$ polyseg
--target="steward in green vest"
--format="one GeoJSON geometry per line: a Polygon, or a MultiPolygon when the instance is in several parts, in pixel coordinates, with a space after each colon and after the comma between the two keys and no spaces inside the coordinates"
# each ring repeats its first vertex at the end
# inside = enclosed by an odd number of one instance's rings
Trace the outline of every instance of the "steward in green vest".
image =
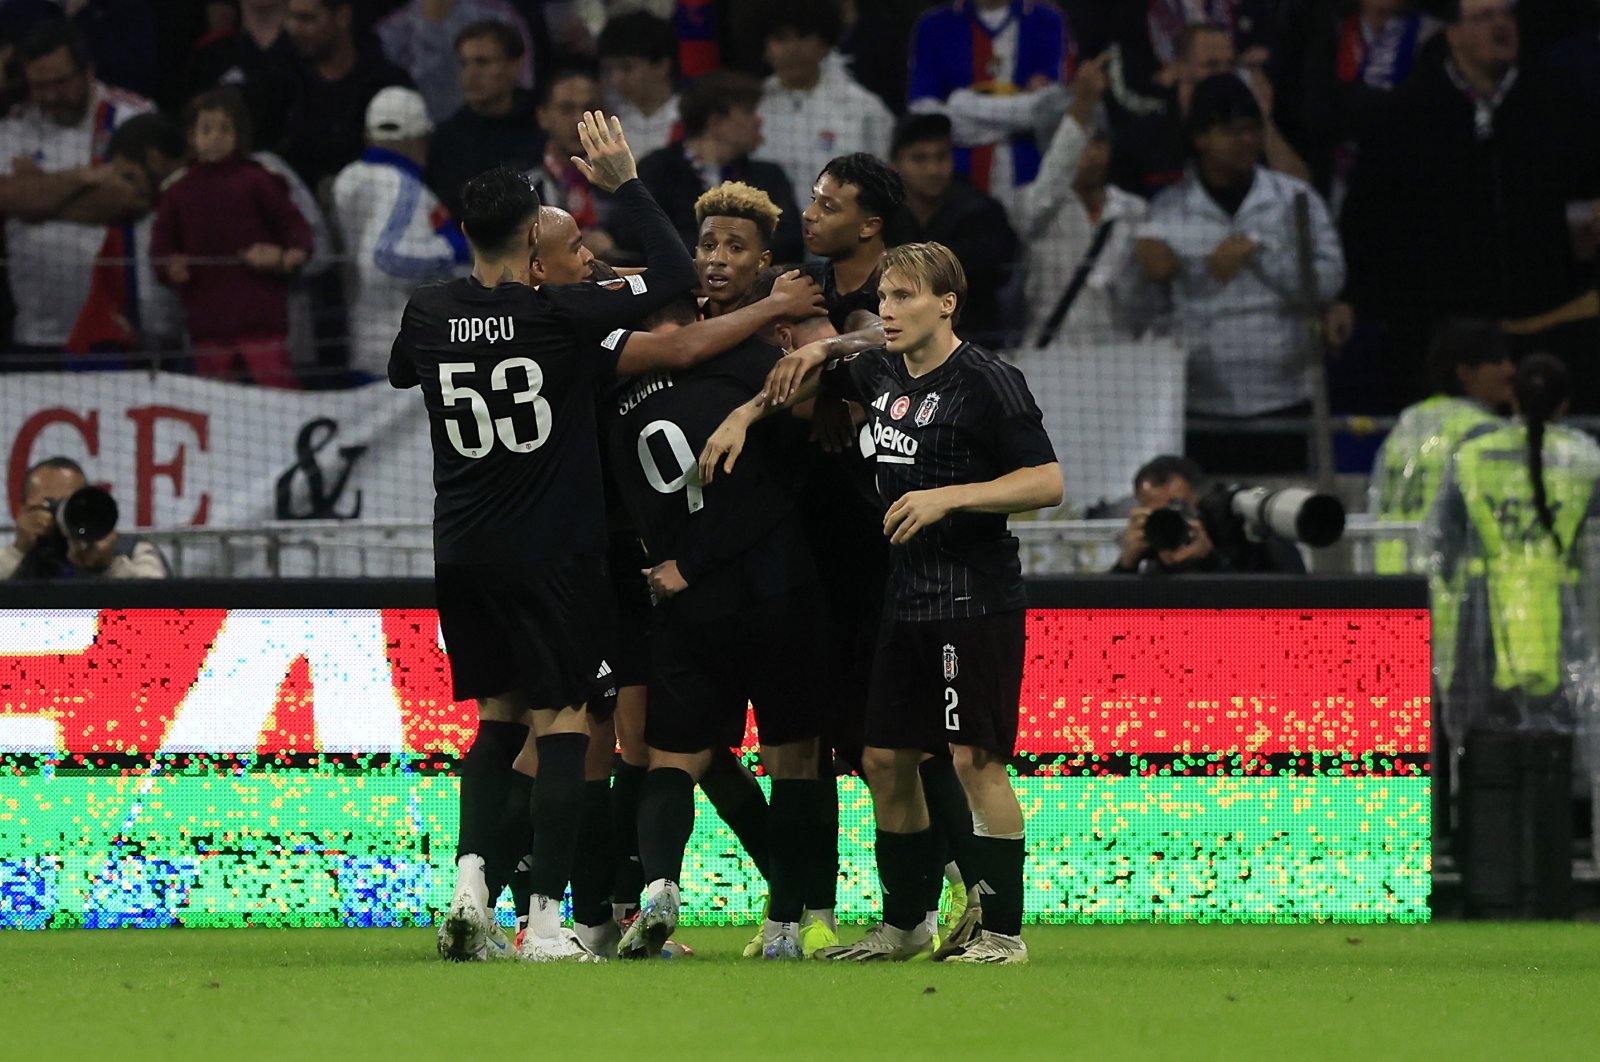
{"type": "MultiPolygon", "coordinates": [[[[1428,354],[1429,370],[1437,393],[1403,411],[1376,457],[1368,494],[1368,510],[1381,522],[1420,523],[1438,495],[1449,458],[1466,437],[1504,424],[1498,412],[1511,406],[1511,380],[1515,368],[1505,337],[1496,322],[1468,317],[1443,320],[1434,333],[1428,354]]],[[[1409,557],[1414,543],[1408,538],[1381,539],[1375,552],[1374,571],[1378,574],[1420,573],[1426,569],[1423,556],[1409,557]]]]}
{"type": "Polygon", "coordinates": [[[1567,410],[1567,371],[1562,361],[1537,353],[1522,360],[1512,383],[1517,422],[1463,441],[1449,463],[1440,496],[1424,527],[1433,573],[1448,581],[1460,578],[1463,591],[1455,654],[1449,672],[1435,671],[1444,694],[1443,719],[1449,740],[1459,745],[1474,730],[1574,731],[1593,714],[1600,654],[1582,624],[1581,598],[1589,589],[1580,572],[1587,521],[1596,510],[1600,467],[1600,445],[1583,432],[1550,423],[1567,410]]]}

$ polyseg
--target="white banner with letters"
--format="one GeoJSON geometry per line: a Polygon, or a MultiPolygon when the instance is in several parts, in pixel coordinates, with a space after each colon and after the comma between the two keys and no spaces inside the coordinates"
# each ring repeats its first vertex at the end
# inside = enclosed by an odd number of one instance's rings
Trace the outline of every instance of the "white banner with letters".
{"type": "Polygon", "coordinates": [[[418,390],[397,391],[383,382],[345,391],[298,392],[222,382],[178,374],[67,372],[0,376],[0,441],[5,445],[8,516],[18,513],[27,469],[39,460],[60,455],[79,461],[92,482],[107,486],[121,506],[120,527],[257,527],[277,521],[328,520],[381,523],[428,521],[432,513],[431,455],[426,414],[418,390]]]}

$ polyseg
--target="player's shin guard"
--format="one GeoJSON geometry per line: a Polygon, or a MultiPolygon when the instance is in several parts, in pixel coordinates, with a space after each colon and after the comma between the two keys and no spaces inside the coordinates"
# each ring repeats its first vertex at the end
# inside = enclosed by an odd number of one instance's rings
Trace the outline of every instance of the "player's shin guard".
{"type": "Polygon", "coordinates": [[[525,741],[528,728],[516,723],[480,719],[476,737],[460,763],[460,828],[457,858],[471,853],[500,864],[501,839],[497,829],[515,776],[512,766],[525,741]]]}
{"type": "Polygon", "coordinates": [[[941,868],[952,858],[961,870],[964,882],[970,885],[973,879],[967,875],[977,869],[970,866],[973,823],[969,802],[950,757],[937,756],[919,764],[919,771],[932,826],[937,835],[935,860],[941,868]]]}
{"type": "Polygon", "coordinates": [[[638,823],[639,844],[643,873],[647,881],[665,880],[675,883],[680,881],[684,854],[694,823],[694,780],[690,774],[678,768],[667,767],[649,770],[641,789],[638,823]]]}
{"type": "Polygon", "coordinates": [[[640,857],[637,828],[641,788],[649,769],[619,761],[615,769],[612,791],[613,853],[614,879],[612,892],[617,902],[636,905],[645,883],[640,857]]]}
{"type": "Polygon", "coordinates": [[[876,835],[877,862],[884,895],[883,900],[884,924],[903,930],[912,930],[922,923],[927,913],[937,907],[942,878],[935,864],[934,836],[930,828],[916,833],[891,833],[879,830],[876,835]]]}
{"type": "Polygon", "coordinates": [[[821,794],[819,781],[813,779],[777,779],[773,781],[768,835],[772,875],[769,881],[769,920],[780,923],[799,922],[805,905],[808,868],[819,862],[826,853],[818,848],[821,794]]]}
{"type": "Polygon", "coordinates": [[[700,786],[713,807],[738,838],[763,878],[770,882],[772,876],[768,858],[768,808],[765,797],[753,775],[729,749],[720,748],[713,751],[711,762],[700,782],[700,786]]]}
{"type": "Polygon", "coordinates": [[[582,820],[571,877],[573,920],[587,926],[598,926],[610,920],[613,878],[612,865],[612,831],[610,782],[606,780],[593,780],[584,782],[582,820]]]}
{"type": "Polygon", "coordinates": [[[538,737],[539,770],[532,790],[533,838],[529,887],[533,895],[560,901],[570,877],[582,813],[586,747],[589,741],[587,734],[557,733],[538,737]]]}
{"type": "Polygon", "coordinates": [[[1025,840],[1021,833],[1009,836],[975,834],[970,845],[972,878],[967,879],[969,890],[981,899],[984,930],[1014,936],[1020,934],[1023,912],[1023,868],[1025,856],[1025,840]]]}

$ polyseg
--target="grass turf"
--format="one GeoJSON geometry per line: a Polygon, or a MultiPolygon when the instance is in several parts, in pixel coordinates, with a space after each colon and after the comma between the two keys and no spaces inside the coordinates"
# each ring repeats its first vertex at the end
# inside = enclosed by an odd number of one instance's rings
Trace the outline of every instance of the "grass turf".
{"type": "Polygon", "coordinates": [[[1033,964],[1015,968],[970,968],[922,963],[889,966],[769,965],[737,958],[748,930],[688,928],[680,936],[698,950],[694,959],[603,966],[449,965],[432,958],[432,930],[190,930],[8,932],[0,936],[0,1056],[17,1059],[102,1056],[120,1059],[409,1058],[823,1057],[871,1058],[1136,1057],[1456,1057],[1592,1055],[1600,980],[1600,926],[1590,924],[1440,924],[1416,926],[1041,926],[1027,931],[1033,964]]]}

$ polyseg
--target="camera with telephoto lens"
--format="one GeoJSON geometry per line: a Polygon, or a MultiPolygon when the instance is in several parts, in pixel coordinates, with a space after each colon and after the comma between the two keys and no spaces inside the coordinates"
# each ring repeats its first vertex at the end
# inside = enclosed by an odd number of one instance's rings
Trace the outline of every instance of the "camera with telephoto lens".
{"type": "Polygon", "coordinates": [[[46,501],[52,517],[49,527],[40,534],[33,547],[23,559],[14,574],[14,578],[56,578],[67,574],[72,569],[68,558],[72,543],[93,543],[105,538],[115,530],[119,512],[116,502],[106,490],[86,485],[64,499],[46,501]]]}
{"type": "Polygon", "coordinates": [[[1218,545],[1242,539],[1259,543],[1270,532],[1290,541],[1317,548],[1331,546],[1342,537],[1345,524],[1345,510],[1338,498],[1301,487],[1270,488],[1231,484],[1214,490],[1201,501],[1202,518],[1209,532],[1216,528],[1212,536],[1218,545]]]}

